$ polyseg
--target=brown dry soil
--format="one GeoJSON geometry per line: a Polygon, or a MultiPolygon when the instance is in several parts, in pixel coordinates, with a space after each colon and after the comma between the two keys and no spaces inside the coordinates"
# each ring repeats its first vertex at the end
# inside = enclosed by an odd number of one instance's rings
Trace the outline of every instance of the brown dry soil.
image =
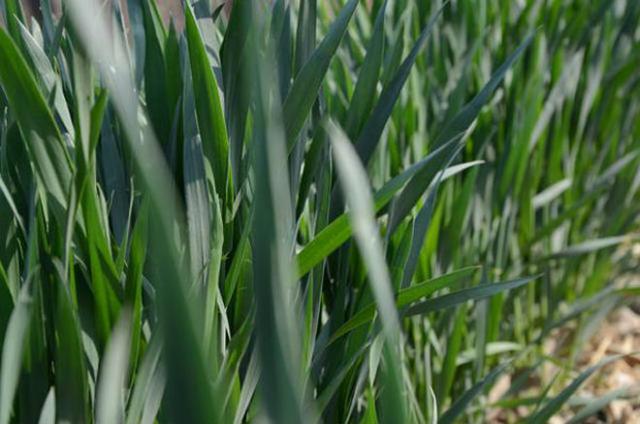
{"type": "MultiPolygon", "coordinates": [[[[561,366],[571,354],[565,349],[576,334],[575,323],[569,324],[548,337],[543,349],[546,356],[560,362],[548,361],[541,367],[538,373],[530,378],[529,387],[518,394],[524,397],[539,394],[541,389],[552,383],[562,380],[565,386],[582,371],[611,355],[625,355],[618,360],[598,370],[581,387],[572,398],[572,402],[549,420],[549,424],[560,424],[569,422],[580,410],[598,398],[614,391],[625,393],[582,421],[587,424],[640,424],[640,298],[626,299],[623,306],[616,308],[601,322],[582,350],[575,358],[572,374],[563,372],[561,366]],[[563,376],[555,380],[558,375],[563,376]]],[[[489,411],[487,418],[490,423],[519,423],[532,412],[531,405],[512,408],[496,408],[489,411]]],[[[620,287],[640,287],[640,244],[636,244],[626,251],[631,264],[626,268],[630,271],[615,283],[620,287]]],[[[499,400],[512,384],[513,375],[504,375],[497,382],[489,394],[490,403],[499,400]]],[[[555,396],[558,392],[559,384],[554,384],[547,396],[555,396]]]]}

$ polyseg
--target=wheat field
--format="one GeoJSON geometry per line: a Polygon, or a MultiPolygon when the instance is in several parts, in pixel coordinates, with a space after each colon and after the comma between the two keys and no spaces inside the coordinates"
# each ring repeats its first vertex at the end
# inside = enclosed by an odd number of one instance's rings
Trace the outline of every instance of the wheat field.
{"type": "Polygon", "coordinates": [[[580,360],[610,315],[637,303],[640,287],[633,250],[640,237],[640,2],[633,0],[237,0],[228,3],[185,0],[172,4],[150,0],[0,1],[0,423],[373,423],[596,422],[608,405],[624,399],[637,407],[638,381],[586,398],[581,388],[613,363],[639,367],[635,352],[602,353],[593,364],[580,360]]]}

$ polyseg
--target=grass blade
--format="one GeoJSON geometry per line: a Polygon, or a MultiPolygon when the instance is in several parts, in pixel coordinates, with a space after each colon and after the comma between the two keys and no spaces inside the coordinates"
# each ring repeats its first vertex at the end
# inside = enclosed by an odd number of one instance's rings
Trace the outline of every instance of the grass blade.
{"type": "Polygon", "coordinates": [[[484,299],[496,295],[496,294],[522,286],[540,277],[538,276],[532,276],[509,281],[482,285],[462,290],[434,298],[423,301],[410,307],[407,311],[406,316],[410,316],[418,314],[423,314],[453,307],[468,301],[484,299]]]}
{"type": "Polygon", "coordinates": [[[293,149],[298,135],[315,101],[322,82],[331,61],[346,31],[349,22],[358,4],[358,0],[349,0],[340,12],[329,29],[327,34],[297,75],[283,105],[283,115],[288,153],[293,149]]]}
{"type": "MultiPolygon", "coordinates": [[[[297,254],[298,272],[299,277],[304,275],[345,242],[351,235],[351,228],[346,214],[342,214],[323,229],[297,254]]],[[[375,211],[379,212],[392,200],[394,195],[413,177],[429,166],[433,161],[437,161],[459,138],[457,138],[444,145],[387,182],[375,193],[374,202],[375,211]]],[[[445,171],[443,179],[454,175],[445,171]]],[[[402,219],[405,215],[397,219],[402,219]]]]}
{"type": "Polygon", "coordinates": [[[426,26],[423,30],[407,57],[400,66],[398,70],[387,86],[381,94],[379,100],[360,133],[355,143],[358,154],[363,162],[367,164],[373,154],[378,143],[384,127],[392,112],[395,104],[415,62],[434,26],[437,20],[447,3],[445,3],[430,19],[426,26]]]}
{"type": "Polygon", "coordinates": [[[625,355],[616,355],[604,359],[598,363],[589,367],[578,375],[572,382],[555,397],[551,399],[539,410],[534,414],[528,417],[526,422],[529,424],[541,424],[547,422],[553,414],[560,410],[560,409],[587,379],[595,372],[601,368],[623,357],[625,355]]]}
{"type": "Polygon", "coordinates": [[[367,52],[358,75],[358,79],[353,93],[347,115],[345,126],[345,132],[350,138],[355,138],[360,131],[365,119],[370,112],[373,106],[374,97],[371,93],[375,93],[382,64],[383,58],[384,36],[384,20],[388,2],[389,1],[385,0],[383,4],[378,11],[376,17],[372,35],[367,48],[367,52]]]}
{"type": "MultiPolygon", "coordinates": [[[[478,267],[467,267],[426,281],[400,290],[396,296],[396,307],[400,309],[443,288],[450,286],[457,283],[461,280],[469,277],[477,271],[478,267]]],[[[348,333],[357,328],[368,323],[372,322],[375,315],[375,305],[371,304],[363,308],[340,327],[331,337],[329,344],[348,333]]]]}
{"type": "Polygon", "coordinates": [[[120,320],[116,325],[100,367],[100,376],[97,383],[96,406],[96,424],[116,424],[124,422],[124,393],[126,386],[127,372],[129,368],[130,338],[130,313],[127,309],[121,313],[120,320]]]}
{"type": "Polygon", "coordinates": [[[510,363],[508,362],[500,365],[495,368],[485,377],[460,396],[451,406],[450,408],[441,415],[438,421],[439,424],[452,424],[460,415],[464,413],[468,406],[485,388],[490,386],[500,374],[504,372],[510,363]]]}
{"type": "Polygon", "coordinates": [[[532,42],[534,35],[530,33],[518,47],[493,74],[490,79],[476,96],[468,103],[463,108],[445,127],[436,138],[433,145],[437,147],[461,132],[465,132],[476,118],[483,106],[487,103],[494,91],[503,80],[507,72],[524,51],[532,42]]]}
{"type": "MultiPolygon", "coordinates": [[[[260,35],[254,25],[250,30],[248,57],[253,59],[245,67],[246,75],[255,81],[256,87],[254,94],[254,121],[252,146],[253,170],[255,174],[253,211],[252,218],[253,286],[256,304],[256,323],[257,349],[261,375],[260,390],[266,411],[273,422],[286,423],[304,422],[307,416],[303,406],[302,380],[299,374],[300,340],[292,301],[295,297],[291,262],[293,218],[288,176],[286,140],[279,108],[277,78],[271,70],[276,68],[267,60],[272,54],[261,57],[257,50],[260,35]]],[[[253,13],[245,22],[261,22],[251,9],[244,13],[253,13]]]]}
{"type": "Polygon", "coordinates": [[[57,212],[56,216],[62,225],[67,196],[66,194],[71,180],[71,165],[61,137],[52,115],[42,94],[39,90],[34,77],[15,44],[4,30],[0,28],[0,83],[11,108],[17,119],[23,137],[27,143],[28,151],[35,165],[36,172],[52,203],[52,208],[57,212]]]}
{"type": "Polygon", "coordinates": [[[30,278],[21,289],[17,302],[11,315],[5,335],[2,353],[2,367],[0,370],[0,424],[9,424],[13,407],[13,402],[19,379],[20,371],[22,367],[23,353],[27,342],[28,332],[34,307],[34,302],[32,288],[32,279],[30,278]]]}
{"type": "Polygon", "coordinates": [[[401,372],[398,368],[399,354],[397,347],[402,338],[398,315],[393,302],[393,295],[390,276],[387,269],[378,228],[375,220],[374,203],[367,180],[366,173],[358,158],[355,150],[342,131],[335,126],[330,126],[328,130],[338,173],[349,208],[349,215],[354,231],[354,235],[367,269],[371,290],[374,296],[382,324],[385,341],[385,354],[388,386],[383,392],[383,403],[385,407],[385,422],[405,422],[407,408],[400,392],[402,387],[401,372]]]}
{"type": "Polygon", "coordinates": [[[188,44],[193,82],[193,89],[199,128],[201,134],[204,153],[212,168],[217,192],[224,206],[226,193],[229,181],[228,154],[229,147],[226,126],[217,85],[192,9],[187,6],[185,12],[186,37],[188,44]]]}

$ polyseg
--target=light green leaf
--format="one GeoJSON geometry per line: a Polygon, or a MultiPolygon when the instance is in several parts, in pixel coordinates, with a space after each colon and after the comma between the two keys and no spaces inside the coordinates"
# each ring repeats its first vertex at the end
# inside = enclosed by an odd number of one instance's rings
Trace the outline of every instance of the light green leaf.
{"type": "Polygon", "coordinates": [[[29,327],[31,322],[34,306],[34,302],[32,288],[33,283],[30,277],[22,288],[13,311],[11,315],[5,335],[2,353],[2,359],[0,371],[0,424],[8,424],[10,421],[15,393],[17,388],[22,367],[23,356],[27,341],[29,327]]]}

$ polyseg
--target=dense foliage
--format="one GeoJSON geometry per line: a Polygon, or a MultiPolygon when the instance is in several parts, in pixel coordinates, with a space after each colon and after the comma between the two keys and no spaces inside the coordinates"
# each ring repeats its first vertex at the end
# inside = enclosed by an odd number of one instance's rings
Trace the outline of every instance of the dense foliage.
{"type": "Polygon", "coordinates": [[[41,0],[39,19],[26,19],[18,0],[1,0],[4,21],[0,35],[0,423],[96,423],[331,422],[483,422],[489,408],[523,408],[530,423],[542,423],[559,410],[601,363],[574,375],[573,360],[604,316],[639,290],[615,282],[624,268],[640,211],[640,2],[634,0],[442,1],[387,0],[236,0],[231,8],[211,8],[207,1],[185,2],[184,15],[167,25],[154,0],[65,0],[61,16],[52,12],[51,0],[41,0]],[[542,344],[559,327],[570,327],[572,336],[562,352],[563,371],[550,381],[539,381],[532,396],[529,382],[549,357],[542,344]],[[511,387],[496,400],[486,396],[499,376],[513,374],[511,387]]]}

